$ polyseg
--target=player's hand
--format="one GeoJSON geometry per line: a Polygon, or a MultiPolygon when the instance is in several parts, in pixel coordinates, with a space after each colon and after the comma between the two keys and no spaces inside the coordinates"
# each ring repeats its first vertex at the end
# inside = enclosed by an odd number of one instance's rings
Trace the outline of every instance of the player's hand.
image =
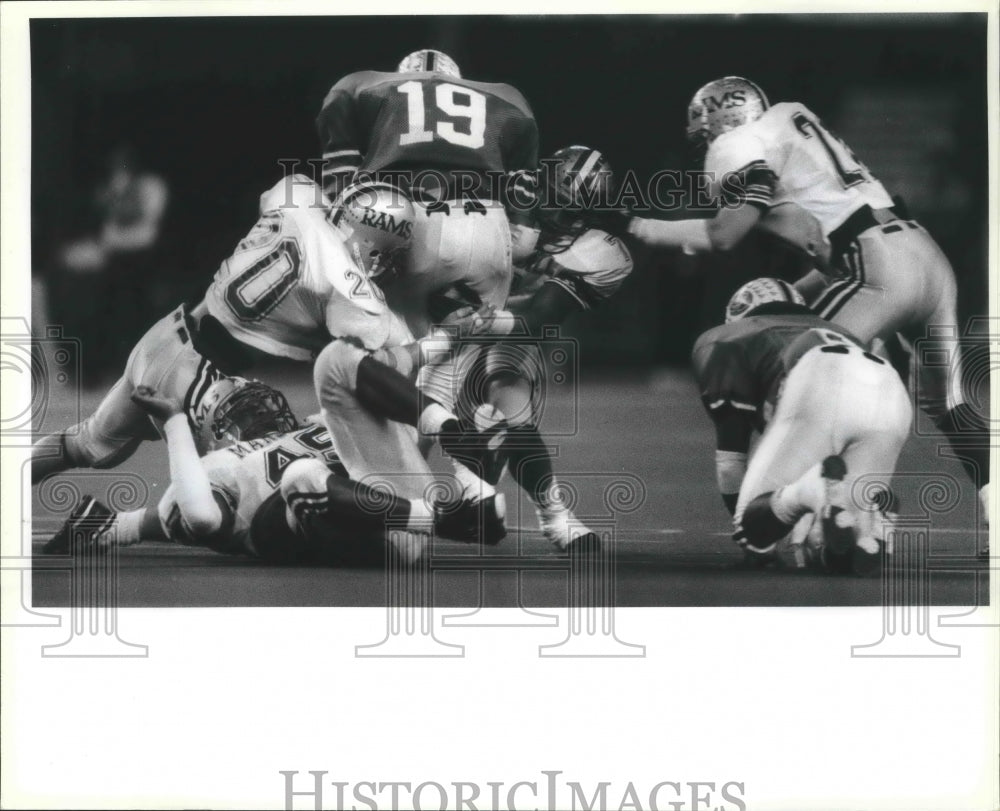
{"type": "Polygon", "coordinates": [[[132,392],[131,400],[152,417],[165,422],[173,416],[183,413],[183,407],[181,402],[178,398],[158,395],[155,389],[141,384],[132,392]]]}

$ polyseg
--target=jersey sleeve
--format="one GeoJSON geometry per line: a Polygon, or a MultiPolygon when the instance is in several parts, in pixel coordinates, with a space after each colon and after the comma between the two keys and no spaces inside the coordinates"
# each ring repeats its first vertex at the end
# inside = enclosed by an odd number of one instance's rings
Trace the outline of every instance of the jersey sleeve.
{"type": "Polygon", "coordinates": [[[516,103],[516,112],[506,120],[501,136],[502,152],[505,172],[521,170],[535,171],[538,166],[539,135],[536,120],[527,102],[522,95],[512,88],[509,88],[509,94],[516,103]]]}
{"type": "Polygon", "coordinates": [[[709,148],[704,168],[719,186],[722,200],[725,205],[736,206],[746,203],[767,209],[775,195],[777,177],[773,167],[768,164],[763,141],[755,133],[742,131],[738,129],[717,138],[709,148]]]}
{"type": "Polygon", "coordinates": [[[560,285],[577,300],[583,309],[591,309],[616,293],[633,269],[633,261],[630,253],[622,241],[613,235],[595,229],[585,232],[562,254],[555,254],[548,270],[550,277],[545,283],[560,285]]]}
{"type": "Polygon", "coordinates": [[[323,161],[322,176],[323,189],[332,200],[353,177],[362,161],[362,138],[360,130],[356,92],[357,74],[351,74],[334,85],[325,98],[316,122],[317,130],[321,144],[323,161]]]}
{"type": "Polygon", "coordinates": [[[696,380],[699,386],[702,402],[710,417],[717,422],[734,410],[752,416],[757,413],[754,379],[745,354],[739,345],[733,342],[721,340],[710,332],[704,335],[696,342],[692,355],[692,361],[696,380]]]}

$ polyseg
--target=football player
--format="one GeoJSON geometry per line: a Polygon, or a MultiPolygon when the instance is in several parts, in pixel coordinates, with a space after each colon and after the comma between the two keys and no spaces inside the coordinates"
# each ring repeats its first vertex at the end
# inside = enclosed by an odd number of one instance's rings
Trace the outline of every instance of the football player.
{"type": "Polygon", "coordinates": [[[90,417],[75,428],[39,439],[33,450],[32,477],[34,483],[46,475],[75,467],[111,468],[128,458],[142,440],[159,438],[163,425],[131,400],[133,390],[142,385],[181,399],[191,419],[202,407],[201,398],[214,381],[249,367],[258,352],[307,362],[335,336],[345,336],[370,350],[397,347],[413,340],[405,323],[389,309],[374,279],[391,269],[408,246],[413,225],[413,208],[406,195],[384,184],[355,185],[333,208],[317,202],[318,187],[282,181],[262,197],[262,212],[258,221],[219,269],[203,301],[192,310],[183,305],[154,325],[133,349],[123,374],[90,417]]]}
{"type": "MultiPolygon", "coordinates": [[[[574,313],[589,310],[614,294],[634,268],[629,250],[621,240],[603,228],[599,206],[609,199],[614,182],[611,166],[600,151],[577,145],[561,149],[543,163],[541,179],[543,189],[531,223],[512,227],[521,250],[516,262],[514,288],[508,307],[519,320],[519,332],[493,346],[480,341],[460,350],[457,362],[449,367],[429,363],[420,370],[419,388],[439,402],[449,405],[469,431],[485,427],[488,441],[504,443],[488,456],[479,472],[494,485],[507,465],[512,477],[533,501],[545,537],[559,548],[566,548],[591,533],[563,504],[550,452],[537,427],[541,383],[543,327],[557,325],[574,313]],[[537,340],[518,341],[521,334],[537,340]]],[[[456,476],[473,489],[478,484],[456,465],[456,476]]]]}
{"type": "Polygon", "coordinates": [[[876,513],[889,505],[889,483],[912,421],[912,409],[904,386],[887,362],[864,349],[862,342],[846,330],[812,313],[792,285],[776,279],[762,278],[748,283],[735,292],[727,307],[725,324],[705,332],[694,345],[692,361],[703,404],[716,428],[716,479],[726,507],[734,516],[737,540],[751,553],[769,553],[807,511],[822,517],[827,565],[833,572],[865,567],[878,552],[876,513]],[[753,431],[763,432],[748,466],[748,454],[753,431]],[[863,475],[869,497],[851,488],[863,475]]]}
{"type": "MultiPolygon", "coordinates": [[[[342,562],[358,559],[382,559],[382,546],[366,549],[376,539],[359,531],[371,524],[373,512],[363,509],[364,502],[339,461],[325,426],[316,424],[299,426],[281,393],[257,381],[225,377],[211,385],[204,398],[206,417],[197,427],[198,443],[179,400],[146,387],[137,387],[132,396],[135,404],[164,424],[172,481],[156,508],[115,513],[89,495],[77,507],[62,528],[44,547],[45,554],[81,553],[86,550],[130,546],[144,541],[167,540],[180,544],[207,547],[219,553],[250,556],[277,563],[342,562]],[[292,533],[251,535],[251,525],[259,508],[272,493],[278,493],[285,473],[304,460],[314,461],[325,490],[342,495],[329,517],[340,530],[325,537],[314,534],[306,540],[292,533]],[[199,457],[198,446],[212,449],[203,457],[199,457]]],[[[409,504],[402,525],[410,530],[411,539],[428,537],[433,525],[429,504],[421,501],[409,504]]]]}
{"type": "MultiPolygon", "coordinates": [[[[762,89],[748,79],[732,76],[710,82],[696,92],[688,109],[688,136],[694,143],[707,146],[705,170],[715,176],[722,203],[713,219],[662,221],[633,218],[628,229],[639,238],[654,245],[677,246],[695,250],[731,249],[757,224],[764,210],[776,203],[792,201],[818,220],[831,249],[831,264],[838,277],[812,305],[819,314],[849,330],[868,346],[873,340],[892,341],[897,332],[911,341],[928,336],[930,328],[958,336],[956,284],[951,264],[930,235],[916,222],[898,214],[887,191],[842,141],[825,128],[814,113],[799,102],[770,104],[762,89]]],[[[921,349],[922,354],[946,355],[950,366],[917,363],[919,403],[950,442],[970,477],[978,485],[985,512],[988,486],[988,430],[963,398],[960,356],[957,347],[943,339],[921,349]]]]}
{"type": "Polygon", "coordinates": [[[394,308],[405,315],[418,338],[426,333],[433,321],[432,296],[447,289],[461,291],[466,304],[503,307],[509,291],[511,274],[511,241],[504,206],[507,173],[537,168],[538,134],[533,114],[523,96],[510,85],[465,80],[452,58],[436,50],[419,50],[405,56],[394,73],[366,71],[350,74],[335,84],[326,97],[316,122],[324,153],[323,186],[333,196],[355,177],[381,177],[407,188],[417,203],[412,246],[407,263],[406,284],[391,301],[394,308]]]}

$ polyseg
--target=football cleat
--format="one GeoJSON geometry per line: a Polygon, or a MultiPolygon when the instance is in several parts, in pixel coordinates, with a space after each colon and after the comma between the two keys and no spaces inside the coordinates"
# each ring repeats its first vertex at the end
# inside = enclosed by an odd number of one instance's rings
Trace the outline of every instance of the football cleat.
{"type": "Polygon", "coordinates": [[[579,521],[572,512],[564,507],[550,508],[545,509],[537,508],[537,513],[540,527],[547,541],[556,546],[559,550],[572,552],[583,551],[595,551],[600,548],[599,536],[579,521]]]}
{"type": "Polygon", "coordinates": [[[479,500],[466,499],[450,502],[439,501],[434,506],[434,530],[437,537],[469,543],[482,543],[488,545],[497,545],[506,535],[505,518],[506,512],[505,497],[501,494],[495,494],[479,500]]]}
{"type": "Polygon", "coordinates": [[[98,544],[98,538],[114,523],[115,513],[93,497],[87,495],[80,502],[60,529],[42,548],[42,554],[53,555],[79,554],[92,549],[106,551],[106,547],[98,544]]]}

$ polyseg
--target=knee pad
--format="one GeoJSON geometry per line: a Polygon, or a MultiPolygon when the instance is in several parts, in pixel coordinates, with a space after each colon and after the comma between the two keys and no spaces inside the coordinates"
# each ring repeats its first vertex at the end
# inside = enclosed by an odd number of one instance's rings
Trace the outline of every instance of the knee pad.
{"type": "Polygon", "coordinates": [[[314,367],[314,385],[321,404],[335,398],[338,389],[345,389],[352,392],[356,391],[358,366],[368,354],[365,350],[343,339],[337,339],[325,347],[317,357],[314,367]]]}

